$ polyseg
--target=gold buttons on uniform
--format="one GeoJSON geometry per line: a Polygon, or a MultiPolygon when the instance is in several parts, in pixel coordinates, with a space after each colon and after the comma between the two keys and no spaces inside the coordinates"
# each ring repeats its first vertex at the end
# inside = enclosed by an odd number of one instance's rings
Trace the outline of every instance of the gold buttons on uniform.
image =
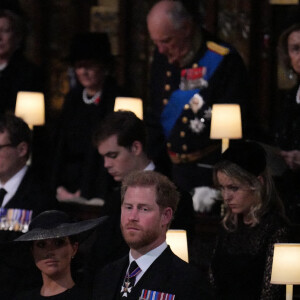
{"type": "Polygon", "coordinates": [[[166,74],[167,77],[171,77],[172,74],[171,71],[167,71],[166,74]]]}
{"type": "Polygon", "coordinates": [[[185,125],[188,121],[188,118],[187,117],[183,117],[182,120],[182,121],[185,125]]]}
{"type": "Polygon", "coordinates": [[[166,105],[168,104],[168,99],[166,98],[163,99],[163,104],[166,105]]]}
{"type": "Polygon", "coordinates": [[[183,137],[181,138],[185,137],[186,133],[184,131],[180,131],[180,137],[183,137]]]}
{"type": "Polygon", "coordinates": [[[190,104],[185,104],[184,107],[185,110],[188,110],[190,106],[188,105],[190,104]]]}
{"type": "Polygon", "coordinates": [[[168,91],[170,91],[171,87],[169,84],[166,84],[165,86],[165,90],[168,91]]]}
{"type": "Polygon", "coordinates": [[[186,144],[183,144],[182,146],[182,150],[185,151],[187,151],[187,147],[188,148],[186,144]]]}
{"type": "Polygon", "coordinates": [[[192,67],[195,68],[199,67],[198,66],[197,62],[196,64],[195,62],[192,67]]]}

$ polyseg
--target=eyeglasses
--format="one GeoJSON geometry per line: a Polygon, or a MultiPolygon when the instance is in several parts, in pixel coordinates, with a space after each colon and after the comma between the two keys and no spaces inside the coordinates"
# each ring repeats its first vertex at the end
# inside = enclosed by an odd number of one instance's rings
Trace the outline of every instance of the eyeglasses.
{"type": "Polygon", "coordinates": [[[0,151],[2,148],[9,147],[14,147],[16,146],[10,143],[8,144],[0,145],[0,151]]]}

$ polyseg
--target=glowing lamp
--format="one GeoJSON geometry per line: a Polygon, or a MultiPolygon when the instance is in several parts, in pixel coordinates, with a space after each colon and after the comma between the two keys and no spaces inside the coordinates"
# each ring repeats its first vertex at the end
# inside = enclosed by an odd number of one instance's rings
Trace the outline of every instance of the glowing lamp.
{"type": "Polygon", "coordinates": [[[132,111],[136,116],[142,120],[143,120],[143,104],[142,99],[138,98],[118,97],[115,100],[114,111],[123,110],[132,111]]]}
{"type": "Polygon", "coordinates": [[[35,92],[28,92],[23,91],[19,92],[18,91],[15,111],[15,115],[23,119],[28,125],[32,129],[34,125],[41,125],[45,124],[45,108],[44,97],[43,93],[35,92]]]}
{"type": "Polygon", "coordinates": [[[272,284],[286,284],[286,300],[292,300],[293,296],[293,284],[300,285],[300,244],[274,244],[274,251],[272,268],[271,281],[272,284]]]}
{"type": "Polygon", "coordinates": [[[186,230],[171,230],[171,229],[167,231],[167,234],[166,241],[175,255],[176,255],[183,260],[187,262],[189,262],[188,251],[187,239],[187,235],[186,230]]]}
{"type": "Polygon", "coordinates": [[[222,153],[229,147],[229,139],[238,139],[242,138],[242,126],[240,106],[237,104],[214,104],[212,107],[211,128],[210,135],[210,139],[222,139],[222,153]]]}

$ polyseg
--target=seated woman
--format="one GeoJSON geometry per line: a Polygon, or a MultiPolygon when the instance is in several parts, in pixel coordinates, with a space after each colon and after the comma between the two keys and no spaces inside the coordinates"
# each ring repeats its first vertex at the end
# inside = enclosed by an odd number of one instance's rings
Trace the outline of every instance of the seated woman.
{"type": "Polygon", "coordinates": [[[279,94],[280,95],[277,116],[274,118],[275,140],[277,144],[281,149],[280,153],[288,168],[275,180],[278,189],[286,207],[287,214],[293,223],[300,223],[300,187],[299,183],[300,179],[300,63],[299,58],[300,36],[300,23],[295,23],[286,29],[280,36],[278,44],[278,55],[279,61],[288,71],[289,79],[296,84],[289,89],[281,90],[279,94]]]}
{"type": "Polygon", "coordinates": [[[24,300],[47,299],[89,299],[89,291],[75,284],[71,272],[71,262],[77,252],[80,240],[92,229],[104,221],[106,217],[78,222],[74,223],[68,215],[63,212],[54,210],[44,212],[34,218],[29,227],[29,231],[14,241],[19,242],[30,242],[30,248],[36,267],[40,270],[42,277],[42,286],[28,291],[21,291],[14,299],[24,300]]]}
{"type": "Polygon", "coordinates": [[[93,32],[86,32],[75,35],[70,46],[70,53],[68,59],[75,73],[76,83],[66,96],[65,101],[54,131],[52,143],[53,147],[51,183],[52,187],[57,190],[57,200],[63,200],[81,197],[88,199],[95,198],[101,198],[106,191],[106,186],[107,174],[103,166],[103,161],[94,147],[92,143],[92,133],[98,123],[110,112],[114,109],[115,98],[123,93],[119,87],[114,76],[113,59],[109,39],[107,33],[93,32]]]}
{"type": "Polygon", "coordinates": [[[224,201],[225,213],[222,223],[222,228],[219,234],[210,269],[210,278],[216,293],[216,299],[279,299],[285,287],[270,284],[274,243],[287,242],[288,238],[288,222],[285,217],[282,203],[277,194],[266,164],[266,153],[258,143],[241,141],[233,144],[222,154],[222,159],[214,167],[214,182],[219,187],[224,201]]]}

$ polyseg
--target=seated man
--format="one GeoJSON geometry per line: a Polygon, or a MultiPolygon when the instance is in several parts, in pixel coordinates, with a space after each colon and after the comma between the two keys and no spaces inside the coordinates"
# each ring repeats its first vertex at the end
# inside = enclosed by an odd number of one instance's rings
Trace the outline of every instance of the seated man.
{"type": "MultiPolygon", "coordinates": [[[[145,144],[146,136],[144,123],[134,113],[127,111],[118,111],[110,114],[103,120],[94,135],[94,143],[96,144],[98,151],[104,158],[104,166],[116,182],[110,189],[111,191],[105,196],[105,204],[103,214],[109,215],[110,218],[105,229],[100,228],[93,244],[92,255],[89,255],[88,262],[88,271],[86,271],[88,278],[93,277],[94,270],[125,255],[128,251],[128,247],[123,238],[120,230],[121,196],[120,185],[126,175],[133,171],[155,170],[155,165],[148,157],[145,151],[145,144]],[[107,246],[103,248],[104,241],[107,246]]],[[[189,242],[194,235],[194,215],[192,199],[190,194],[180,190],[180,199],[177,211],[171,226],[173,228],[187,230],[189,242]]]]}
{"type": "MultiPolygon", "coordinates": [[[[118,111],[110,114],[103,120],[94,135],[94,140],[99,152],[103,157],[104,161],[104,166],[115,181],[120,183],[130,172],[138,170],[152,170],[159,171],[154,164],[148,157],[146,151],[146,132],[144,123],[134,113],[127,111],[118,111]]],[[[190,239],[192,237],[194,229],[194,215],[192,199],[191,195],[187,192],[180,190],[180,200],[178,206],[178,210],[172,223],[172,228],[187,230],[190,239]]],[[[121,201],[120,196],[120,188],[115,186],[113,191],[107,195],[105,209],[106,214],[111,215],[116,213],[119,214],[121,201]]]]}
{"type": "Polygon", "coordinates": [[[168,178],[153,171],[136,171],[130,173],[122,182],[121,230],[124,238],[130,248],[129,257],[128,255],[108,265],[97,273],[94,281],[93,294],[93,299],[157,299],[154,295],[164,295],[163,299],[187,299],[210,299],[204,290],[201,275],[197,269],[178,258],[166,243],[166,233],[171,222],[179,200],[179,195],[174,185],[168,178]]]}
{"type": "Polygon", "coordinates": [[[50,194],[46,189],[38,180],[34,175],[30,167],[26,164],[30,156],[31,150],[31,132],[27,124],[21,119],[11,114],[0,115],[0,205],[1,209],[0,222],[0,241],[6,241],[14,239],[23,232],[27,231],[31,218],[43,211],[50,209],[55,208],[57,202],[53,194],[52,198],[50,194]]]}
{"type": "MultiPolygon", "coordinates": [[[[21,119],[11,114],[0,115],[0,243],[4,242],[11,241],[19,236],[28,230],[28,226],[33,216],[38,214],[43,211],[56,207],[56,198],[48,193],[45,187],[38,181],[30,167],[26,164],[30,156],[31,148],[31,132],[27,124],[21,119]]],[[[9,299],[12,292],[16,290],[17,286],[21,284],[21,277],[28,279],[30,273],[26,274],[26,271],[12,265],[12,260],[8,259],[11,254],[6,248],[1,247],[0,252],[0,284],[1,288],[0,295],[0,299],[9,299]]]]}

